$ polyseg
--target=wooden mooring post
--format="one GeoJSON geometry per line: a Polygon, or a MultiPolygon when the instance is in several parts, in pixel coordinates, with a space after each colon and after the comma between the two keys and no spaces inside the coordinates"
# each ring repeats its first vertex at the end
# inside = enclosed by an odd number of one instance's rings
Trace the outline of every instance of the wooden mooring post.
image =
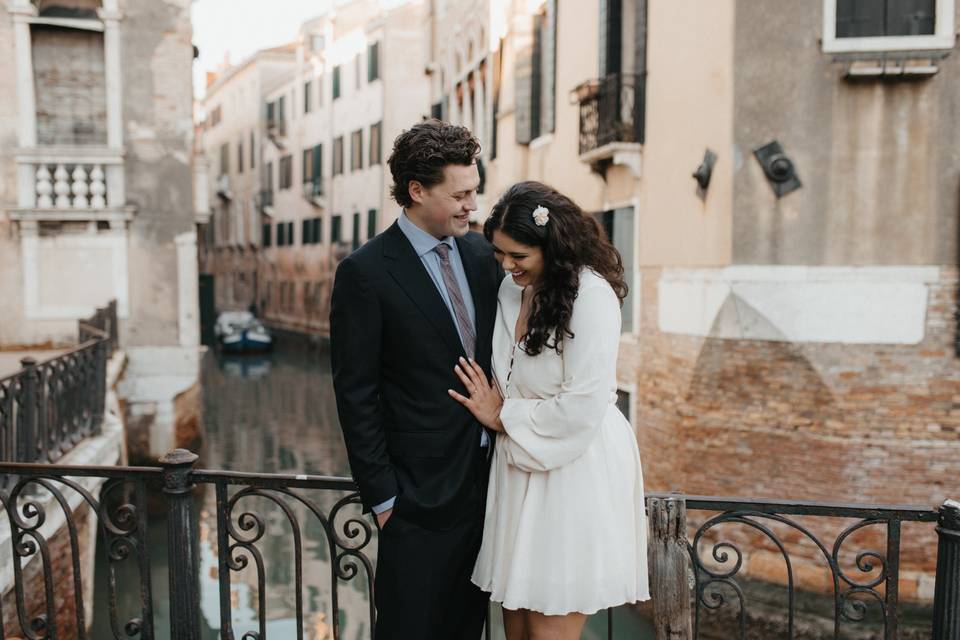
{"type": "Polygon", "coordinates": [[[691,599],[691,589],[688,579],[689,556],[686,533],[686,506],[684,498],[651,498],[649,502],[650,538],[648,545],[648,555],[651,583],[651,598],[653,603],[655,636],[656,640],[692,640],[691,599]]]}

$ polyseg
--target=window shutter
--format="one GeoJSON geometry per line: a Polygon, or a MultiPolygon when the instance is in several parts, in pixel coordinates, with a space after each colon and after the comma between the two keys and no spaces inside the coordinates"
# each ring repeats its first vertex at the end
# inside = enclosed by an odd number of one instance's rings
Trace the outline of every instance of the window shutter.
{"type": "Polygon", "coordinates": [[[621,69],[622,36],[621,32],[622,14],[622,0],[600,0],[600,16],[599,23],[600,27],[599,40],[600,73],[601,77],[614,73],[619,73],[621,69]]]}
{"type": "Polygon", "coordinates": [[[517,34],[518,46],[515,65],[515,109],[516,141],[520,144],[527,144],[534,138],[533,131],[533,118],[532,103],[533,99],[534,59],[533,43],[527,37],[520,43],[521,35],[517,34]]]}
{"type": "Polygon", "coordinates": [[[368,82],[371,82],[379,78],[379,42],[373,42],[368,49],[368,82]]]}
{"type": "Polygon", "coordinates": [[[541,25],[540,48],[540,69],[541,73],[540,90],[540,133],[546,133],[555,131],[556,81],[556,41],[557,19],[557,0],[547,0],[545,19],[541,25]]]}
{"type": "Polygon", "coordinates": [[[315,184],[319,183],[322,179],[322,145],[318,145],[314,146],[312,152],[312,179],[315,184]]]}

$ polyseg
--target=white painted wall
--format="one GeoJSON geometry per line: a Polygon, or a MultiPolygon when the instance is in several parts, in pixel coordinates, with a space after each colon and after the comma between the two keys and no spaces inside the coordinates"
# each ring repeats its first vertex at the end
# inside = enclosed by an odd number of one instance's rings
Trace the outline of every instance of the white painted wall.
{"type": "Polygon", "coordinates": [[[739,266],[719,269],[668,268],[663,271],[659,282],[658,315],[659,329],[664,332],[707,337],[805,342],[861,344],[916,344],[923,340],[930,284],[939,280],[939,267],[863,267],[739,266]]]}

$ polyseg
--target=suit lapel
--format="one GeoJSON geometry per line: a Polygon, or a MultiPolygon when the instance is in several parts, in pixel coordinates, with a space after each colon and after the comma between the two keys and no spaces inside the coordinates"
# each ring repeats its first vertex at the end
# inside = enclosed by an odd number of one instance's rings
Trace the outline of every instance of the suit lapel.
{"type": "Polygon", "coordinates": [[[465,355],[461,341],[452,317],[437,288],[420,259],[398,225],[394,223],[385,233],[384,254],[387,259],[388,271],[400,287],[436,330],[453,353],[461,356],[465,355]]]}

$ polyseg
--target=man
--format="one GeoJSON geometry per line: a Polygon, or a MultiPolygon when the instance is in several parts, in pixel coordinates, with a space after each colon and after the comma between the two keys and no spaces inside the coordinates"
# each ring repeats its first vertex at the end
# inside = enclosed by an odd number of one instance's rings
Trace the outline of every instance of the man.
{"type": "Polygon", "coordinates": [[[381,528],[375,582],[376,640],[447,640],[480,638],[488,597],[469,581],[480,544],[492,437],[447,391],[464,389],[453,369],[461,357],[474,359],[489,372],[492,333],[500,274],[490,246],[481,235],[468,231],[470,215],[476,208],[478,142],[467,129],[431,120],[416,125],[396,138],[389,164],[394,183],[390,193],[403,209],[399,221],[344,260],[337,270],[332,297],[331,324],[331,354],[338,411],[351,467],[366,509],[372,509],[381,528]]]}

